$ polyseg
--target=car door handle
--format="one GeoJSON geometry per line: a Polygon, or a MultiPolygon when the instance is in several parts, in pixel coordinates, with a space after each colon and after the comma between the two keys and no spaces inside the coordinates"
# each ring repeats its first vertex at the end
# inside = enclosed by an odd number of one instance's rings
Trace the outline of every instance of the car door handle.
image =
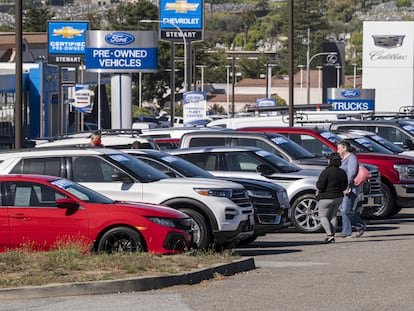
{"type": "Polygon", "coordinates": [[[24,220],[29,219],[29,217],[28,217],[23,214],[13,214],[9,216],[12,218],[24,220]]]}

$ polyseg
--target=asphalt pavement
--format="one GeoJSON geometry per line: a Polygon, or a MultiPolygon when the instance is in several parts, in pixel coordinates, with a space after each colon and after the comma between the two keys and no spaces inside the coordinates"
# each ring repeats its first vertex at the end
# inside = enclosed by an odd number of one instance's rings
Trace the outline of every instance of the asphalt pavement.
{"type": "Polygon", "coordinates": [[[231,276],[219,276],[191,285],[179,285],[156,290],[124,292],[110,294],[58,297],[26,299],[22,297],[0,301],[0,310],[76,310],[101,311],[117,309],[124,310],[153,310],[185,311],[238,310],[329,311],[351,311],[414,310],[414,209],[403,209],[400,214],[388,220],[370,222],[368,229],[362,237],[353,239],[337,238],[336,244],[322,244],[324,233],[303,234],[288,230],[262,237],[248,247],[236,249],[244,259],[254,258],[255,269],[249,269],[231,276]]]}

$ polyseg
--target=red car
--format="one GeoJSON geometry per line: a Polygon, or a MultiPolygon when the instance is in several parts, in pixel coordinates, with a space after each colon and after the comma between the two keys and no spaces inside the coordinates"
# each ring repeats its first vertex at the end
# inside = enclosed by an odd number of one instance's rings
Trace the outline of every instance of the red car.
{"type": "MultiPolygon", "coordinates": [[[[398,213],[402,207],[409,207],[413,206],[414,198],[414,158],[400,155],[373,153],[370,152],[366,153],[357,153],[358,160],[362,163],[372,164],[377,166],[381,174],[381,190],[383,194],[383,206],[375,212],[374,217],[383,218],[389,217],[398,213]]],[[[269,132],[274,132],[282,134],[301,145],[306,149],[316,155],[321,155],[337,151],[336,144],[343,139],[329,130],[321,128],[289,127],[251,127],[237,130],[244,131],[269,132]]],[[[351,146],[354,145],[350,140],[351,146]]]]}
{"type": "Polygon", "coordinates": [[[110,253],[119,252],[147,252],[162,254],[180,253],[188,249],[191,239],[190,231],[192,224],[191,220],[186,214],[164,206],[144,203],[114,201],[85,187],[66,179],[51,176],[29,175],[5,175],[0,177],[1,206],[0,211],[0,251],[29,245],[36,250],[48,250],[54,247],[57,242],[71,240],[90,241],[93,251],[110,253]]]}

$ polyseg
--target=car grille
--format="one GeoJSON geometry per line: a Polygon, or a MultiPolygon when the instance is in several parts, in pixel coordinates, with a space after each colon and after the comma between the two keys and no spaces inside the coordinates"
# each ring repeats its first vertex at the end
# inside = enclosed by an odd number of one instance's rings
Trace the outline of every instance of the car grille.
{"type": "Polygon", "coordinates": [[[365,195],[382,193],[381,190],[381,177],[378,169],[377,169],[373,167],[369,167],[369,172],[370,170],[371,177],[363,186],[363,191],[365,195]]]}
{"type": "Polygon", "coordinates": [[[232,194],[231,201],[232,201],[239,206],[244,208],[251,207],[252,205],[246,191],[243,189],[233,189],[232,194]]]}

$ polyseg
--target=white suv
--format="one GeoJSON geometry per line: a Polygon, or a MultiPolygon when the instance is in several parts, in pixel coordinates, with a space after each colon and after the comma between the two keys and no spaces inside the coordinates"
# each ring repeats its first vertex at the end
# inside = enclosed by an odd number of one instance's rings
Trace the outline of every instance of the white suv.
{"type": "Polygon", "coordinates": [[[194,241],[200,249],[212,246],[225,246],[234,244],[253,235],[254,214],[252,205],[243,186],[239,184],[222,180],[213,179],[183,178],[179,179],[171,178],[132,156],[117,150],[106,148],[81,148],[47,149],[25,149],[21,151],[0,152],[0,174],[21,173],[50,175],[64,177],[80,183],[115,200],[124,200],[146,202],[166,205],[184,212],[194,220],[194,241]]]}

